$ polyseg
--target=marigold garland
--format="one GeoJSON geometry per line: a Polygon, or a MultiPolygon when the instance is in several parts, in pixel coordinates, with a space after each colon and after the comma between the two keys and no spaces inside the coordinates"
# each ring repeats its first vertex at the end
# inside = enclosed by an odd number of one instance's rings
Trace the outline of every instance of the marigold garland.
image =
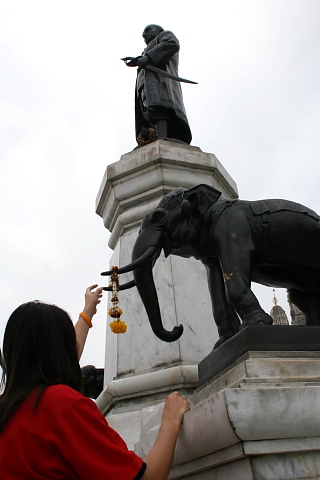
{"type": "Polygon", "coordinates": [[[112,296],[111,301],[113,305],[108,312],[111,317],[117,319],[110,323],[110,327],[113,333],[119,334],[127,332],[127,325],[124,321],[120,320],[121,315],[123,314],[123,310],[119,306],[118,291],[119,293],[119,276],[117,272],[118,268],[117,266],[112,266],[112,270],[113,272],[111,276],[110,284],[112,291],[112,296]]]}
{"type": "Polygon", "coordinates": [[[109,324],[113,333],[118,334],[125,333],[127,330],[127,325],[124,321],[118,320],[116,320],[109,324]]]}
{"type": "Polygon", "coordinates": [[[119,307],[111,307],[108,312],[110,316],[114,318],[118,318],[123,314],[123,310],[118,308],[119,307]]]}

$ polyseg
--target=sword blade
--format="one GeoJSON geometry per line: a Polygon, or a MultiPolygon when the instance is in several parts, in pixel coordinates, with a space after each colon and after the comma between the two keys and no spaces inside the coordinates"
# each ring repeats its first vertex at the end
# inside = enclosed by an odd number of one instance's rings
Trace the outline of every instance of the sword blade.
{"type": "Polygon", "coordinates": [[[182,78],[169,73],[169,72],[166,71],[152,65],[147,64],[144,69],[148,69],[154,72],[159,74],[176,81],[193,84],[198,84],[198,83],[193,81],[182,78]]]}

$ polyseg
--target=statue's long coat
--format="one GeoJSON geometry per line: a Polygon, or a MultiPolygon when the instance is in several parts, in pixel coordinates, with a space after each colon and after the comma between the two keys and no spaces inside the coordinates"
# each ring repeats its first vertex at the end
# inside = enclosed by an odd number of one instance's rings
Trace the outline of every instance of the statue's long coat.
{"type": "MultiPolygon", "coordinates": [[[[145,102],[151,115],[157,118],[157,114],[165,111],[165,115],[168,120],[168,137],[179,139],[187,143],[191,143],[191,133],[188,122],[182,96],[182,92],[180,82],[168,78],[146,69],[140,69],[138,73],[136,87],[136,138],[139,134],[142,126],[147,126],[140,108],[139,94],[138,90],[143,84],[146,97],[145,102]]],[[[172,32],[168,31],[163,31],[149,43],[143,53],[148,55],[152,61],[153,65],[166,71],[178,77],[179,50],[180,46],[178,40],[172,32]]]]}

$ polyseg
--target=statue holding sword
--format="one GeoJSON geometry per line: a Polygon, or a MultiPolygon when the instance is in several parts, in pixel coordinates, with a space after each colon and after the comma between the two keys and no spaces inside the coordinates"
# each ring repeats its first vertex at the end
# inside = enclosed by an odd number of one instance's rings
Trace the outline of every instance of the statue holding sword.
{"type": "Polygon", "coordinates": [[[178,40],[172,32],[164,29],[158,25],[151,24],[146,27],[142,35],[147,46],[140,57],[126,57],[122,59],[129,67],[138,67],[135,96],[135,112],[136,138],[139,145],[144,145],[158,138],[171,138],[190,144],[192,138],[183,101],[180,82],[191,83],[197,83],[178,77],[179,52],[180,46],[178,40]]]}

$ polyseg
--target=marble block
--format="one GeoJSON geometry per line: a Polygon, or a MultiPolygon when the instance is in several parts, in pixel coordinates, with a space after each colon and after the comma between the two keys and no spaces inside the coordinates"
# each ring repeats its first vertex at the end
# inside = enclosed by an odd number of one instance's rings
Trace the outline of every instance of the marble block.
{"type": "Polygon", "coordinates": [[[297,480],[312,479],[316,480],[320,479],[320,464],[319,443],[316,451],[301,451],[293,453],[289,452],[265,456],[260,455],[252,459],[252,466],[254,474],[254,479],[259,480],[297,480]]]}
{"type": "MultiPolygon", "coordinates": [[[[252,387],[251,389],[229,388],[219,392],[198,405],[186,413],[179,437],[176,449],[174,464],[180,465],[222,450],[242,442],[243,446],[245,441],[248,451],[252,442],[264,440],[273,440],[268,444],[272,452],[261,449],[251,450],[250,455],[268,454],[275,453],[272,443],[278,439],[284,439],[288,442],[277,443],[279,450],[281,445],[288,451],[292,450],[296,452],[295,446],[286,440],[291,439],[300,439],[300,449],[302,439],[320,437],[320,419],[316,412],[320,403],[320,386],[312,387],[302,387],[298,385],[294,387],[284,387],[272,388],[252,387]]],[[[320,450],[320,443],[316,448],[320,450]]],[[[142,425],[142,436],[144,426],[142,425]]]]}

